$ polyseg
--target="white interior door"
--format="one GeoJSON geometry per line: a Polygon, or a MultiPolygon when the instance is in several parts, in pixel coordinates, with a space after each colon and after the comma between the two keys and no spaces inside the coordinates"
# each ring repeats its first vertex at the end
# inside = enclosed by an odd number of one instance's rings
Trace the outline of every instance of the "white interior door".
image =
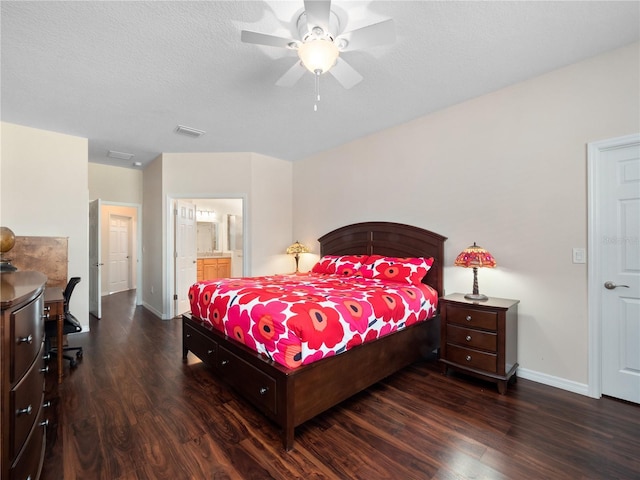
{"type": "Polygon", "coordinates": [[[197,281],[197,243],[196,220],[196,208],[195,204],[188,202],[179,200],[176,201],[175,216],[175,287],[174,296],[175,304],[174,315],[190,311],[190,305],[188,297],[188,291],[190,286],[197,281]]]}
{"type": "Polygon", "coordinates": [[[131,289],[131,218],[119,215],[109,215],[109,251],[108,260],[109,275],[108,292],[113,293],[131,289]]]}
{"type": "Polygon", "coordinates": [[[590,278],[600,298],[600,322],[601,344],[602,394],[634,402],[640,403],[640,134],[618,139],[590,144],[590,160],[593,164],[591,173],[595,176],[593,202],[597,234],[592,239],[597,258],[595,267],[597,274],[590,278]]]}
{"type": "Polygon", "coordinates": [[[101,318],[101,233],[100,229],[101,221],[101,200],[97,199],[90,202],[89,211],[89,303],[89,310],[92,315],[99,319],[101,318]]]}

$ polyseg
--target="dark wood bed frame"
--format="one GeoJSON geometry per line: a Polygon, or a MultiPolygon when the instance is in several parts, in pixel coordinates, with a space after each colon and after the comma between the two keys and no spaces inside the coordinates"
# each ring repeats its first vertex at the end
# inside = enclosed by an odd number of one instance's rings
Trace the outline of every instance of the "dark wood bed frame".
{"type": "MultiPolygon", "coordinates": [[[[288,368],[267,359],[216,330],[207,328],[199,319],[189,314],[183,314],[183,359],[190,351],[211,367],[216,374],[281,428],[284,448],[288,450],[294,446],[295,427],[410,364],[428,356],[439,347],[440,331],[439,313],[433,318],[377,340],[356,347],[344,353],[293,369],[288,368]]],[[[372,254],[400,257],[434,257],[434,264],[423,281],[443,294],[443,266],[445,237],[413,226],[387,222],[367,222],[342,227],[319,238],[321,255],[372,254]]]]}

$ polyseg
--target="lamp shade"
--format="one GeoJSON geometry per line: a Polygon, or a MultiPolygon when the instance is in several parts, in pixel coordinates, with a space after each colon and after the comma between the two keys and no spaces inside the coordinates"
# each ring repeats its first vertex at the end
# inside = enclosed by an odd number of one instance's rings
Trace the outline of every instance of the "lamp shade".
{"type": "Polygon", "coordinates": [[[331,40],[321,39],[308,40],[298,48],[298,55],[303,64],[310,72],[315,73],[319,71],[319,73],[325,73],[334,66],[339,55],[339,51],[336,45],[331,40]]]}
{"type": "Polygon", "coordinates": [[[496,267],[496,262],[493,256],[485,249],[479,246],[475,243],[461,252],[457,257],[454,263],[455,266],[460,266],[468,268],[492,268],[496,267]]]}
{"type": "Polygon", "coordinates": [[[465,298],[472,300],[488,300],[487,296],[479,293],[477,274],[477,268],[493,268],[497,265],[495,258],[486,250],[475,243],[461,252],[457,257],[454,263],[455,266],[459,266],[467,268],[473,268],[474,277],[473,286],[473,293],[465,295],[465,298]]]}
{"type": "Polygon", "coordinates": [[[308,253],[309,249],[304,245],[297,241],[291,245],[286,249],[286,253],[294,255],[302,253],[308,253]]]}

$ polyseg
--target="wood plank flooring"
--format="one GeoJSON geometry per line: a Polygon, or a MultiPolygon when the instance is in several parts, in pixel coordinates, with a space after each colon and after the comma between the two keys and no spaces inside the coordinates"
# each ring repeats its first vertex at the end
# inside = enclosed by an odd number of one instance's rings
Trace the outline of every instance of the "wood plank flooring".
{"type": "Polygon", "coordinates": [[[103,320],[91,320],[91,332],[68,336],[70,344],[84,346],[84,358],[72,372],[66,362],[64,383],[56,385],[55,361],[50,363],[45,396],[53,402],[47,413],[49,424],[43,480],[224,479],[421,479],[640,479],[640,406],[606,398],[597,400],[521,379],[502,397],[491,384],[461,376],[443,376],[436,361],[425,361],[409,367],[297,428],[294,450],[283,451],[277,428],[212,376],[190,353],[187,363],[182,361],[180,320],[162,321],[134,303],[134,291],[116,294],[103,298],[103,320]]]}

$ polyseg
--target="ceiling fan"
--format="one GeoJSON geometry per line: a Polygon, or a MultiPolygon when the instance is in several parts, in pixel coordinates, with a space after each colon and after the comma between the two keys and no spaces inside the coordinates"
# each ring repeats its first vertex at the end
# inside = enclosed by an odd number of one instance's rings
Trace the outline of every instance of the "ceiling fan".
{"type": "Polygon", "coordinates": [[[362,81],[363,77],[341,57],[342,53],[395,42],[395,30],[393,20],[389,19],[347,32],[341,32],[339,18],[331,9],[331,0],[304,0],[304,10],[298,18],[296,23],[298,39],[286,38],[268,34],[242,30],[241,42],[285,48],[297,51],[299,59],[275,84],[279,86],[292,86],[308,71],[315,75],[317,100],[319,100],[319,75],[330,72],[344,88],[349,89],[362,81]]]}

